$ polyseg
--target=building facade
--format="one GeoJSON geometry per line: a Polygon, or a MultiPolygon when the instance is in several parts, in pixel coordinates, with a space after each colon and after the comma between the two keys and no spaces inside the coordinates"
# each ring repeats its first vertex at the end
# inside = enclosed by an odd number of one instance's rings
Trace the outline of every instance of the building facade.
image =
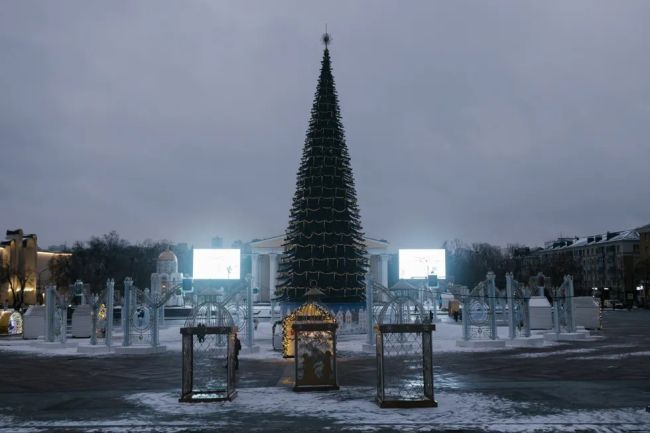
{"type": "Polygon", "coordinates": [[[37,294],[50,279],[51,275],[49,266],[51,259],[58,255],[70,255],[66,253],[39,251],[36,234],[24,234],[22,229],[6,230],[6,239],[0,243],[0,264],[3,268],[5,276],[0,283],[0,304],[12,306],[14,302],[13,293],[22,293],[24,305],[35,305],[38,300],[37,294]]]}
{"type": "Polygon", "coordinates": [[[535,264],[549,263],[560,258],[565,258],[574,262],[580,271],[575,281],[577,289],[583,293],[590,293],[594,291],[600,294],[606,292],[604,297],[623,302],[632,302],[635,297],[637,279],[636,275],[641,249],[641,235],[638,229],[633,229],[571,238],[563,237],[547,242],[543,248],[532,253],[526,260],[527,267],[534,271],[535,264]]]}
{"type": "MultiPolygon", "coordinates": [[[[284,250],[285,236],[274,237],[251,242],[252,264],[252,285],[260,290],[257,299],[260,302],[270,302],[275,293],[278,277],[278,266],[280,258],[284,250]]],[[[387,287],[388,285],[388,260],[389,256],[388,252],[389,244],[387,241],[368,238],[364,238],[369,265],[368,274],[373,280],[387,287]]]]}

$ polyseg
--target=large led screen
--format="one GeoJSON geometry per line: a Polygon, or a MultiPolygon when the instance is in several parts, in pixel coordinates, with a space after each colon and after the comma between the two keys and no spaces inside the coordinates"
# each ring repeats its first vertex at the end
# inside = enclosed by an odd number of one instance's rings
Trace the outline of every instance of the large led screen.
{"type": "Polygon", "coordinates": [[[240,279],[240,249],[193,249],[193,278],[201,280],[217,280],[240,279]]]}
{"type": "Polygon", "coordinates": [[[399,249],[399,279],[422,279],[426,278],[430,275],[437,275],[439,279],[446,279],[445,249],[399,249]]]}

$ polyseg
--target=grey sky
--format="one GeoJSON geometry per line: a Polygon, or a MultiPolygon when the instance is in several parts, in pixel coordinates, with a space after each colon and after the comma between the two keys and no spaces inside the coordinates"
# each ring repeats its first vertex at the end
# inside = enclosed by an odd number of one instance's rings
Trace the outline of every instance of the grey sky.
{"type": "Polygon", "coordinates": [[[276,235],[284,232],[322,53],[319,39],[327,22],[332,37],[332,60],[366,235],[390,240],[394,247],[438,247],[444,239],[536,244],[560,234],[571,235],[635,227],[650,222],[648,167],[650,162],[650,1],[572,1],[324,2],[118,1],[3,1],[0,11],[0,230],[21,227],[39,235],[41,245],[83,240],[114,229],[130,241],[165,238],[207,246],[212,235],[222,235],[228,242],[276,235]]]}

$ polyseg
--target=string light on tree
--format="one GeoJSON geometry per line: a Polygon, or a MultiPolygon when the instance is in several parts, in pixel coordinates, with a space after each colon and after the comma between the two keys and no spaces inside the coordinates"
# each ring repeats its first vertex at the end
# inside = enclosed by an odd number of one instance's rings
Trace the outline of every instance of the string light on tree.
{"type": "Polygon", "coordinates": [[[323,302],[358,302],[363,299],[365,288],[365,274],[368,266],[351,164],[340,116],[339,104],[332,73],[329,49],[332,39],[327,30],[321,37],[324,48],[321,68],[297,179],[286,237],[285,252],[279,266],[279,283],[276,295],[287,301],[302,301],[312,281],[316,281],[316,287],[324,292],[323,302]]]}

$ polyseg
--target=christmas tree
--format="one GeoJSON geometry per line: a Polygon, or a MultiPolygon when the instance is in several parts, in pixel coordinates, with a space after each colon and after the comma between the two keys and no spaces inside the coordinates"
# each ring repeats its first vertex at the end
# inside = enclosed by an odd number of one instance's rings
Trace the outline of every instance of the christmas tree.
{"type": "Polygon", "coordinates": [[[279,265],[279,284],[276,294],[286,301],[304,301],[306,291],[313,287],[321,290],[325,295],[323,302],[359,302],[364,298],[365,286],[365,274],[368,266],[350,159],[341,122],[337,95],[334,83],[328,46],[330,39],[327,33],[322,37],[325,45],[320,73],[297,179],[289,223],[286,233],[285,252],[279,265]]]}

